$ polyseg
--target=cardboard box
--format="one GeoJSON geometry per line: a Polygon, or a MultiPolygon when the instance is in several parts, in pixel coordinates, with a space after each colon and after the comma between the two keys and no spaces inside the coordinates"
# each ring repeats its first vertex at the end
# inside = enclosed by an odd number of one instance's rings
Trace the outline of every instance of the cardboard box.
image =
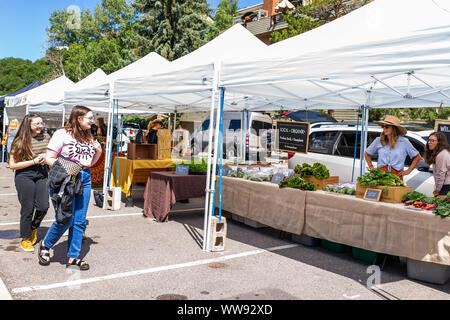
{"type": "Polygon", "coordinates": [[[149,159],[154,160],[158,159],[158,154],[157,145],[155,144],[143,144],[129,143],[127,149],[127,158],[131,160],[140,160],[149,159]]]}

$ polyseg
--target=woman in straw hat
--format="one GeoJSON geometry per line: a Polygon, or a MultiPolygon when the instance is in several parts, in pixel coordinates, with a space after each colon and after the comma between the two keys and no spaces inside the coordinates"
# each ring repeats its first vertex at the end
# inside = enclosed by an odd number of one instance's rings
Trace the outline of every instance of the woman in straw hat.
{"type": "Polygon", "coordinates": [[[400,121],[396,116],[387,115],[383,121],[374,121],[382,127],[383,131],[380,136],[376,138],[366,150],[364,154],[365,158],[370,170],[374,168],[370,157],[378,154],[377,168],[383,171],[395,174],[403,180],[403,176],[410,174],[419,162],[421,160],[421,156],[418,151],[414,148],[409,140],[405,137],[407,130],[400,125],[400,121]],[[404,171],[405,160],[408,155],[413,160],[412,163],[408,169],[404,171]]]}

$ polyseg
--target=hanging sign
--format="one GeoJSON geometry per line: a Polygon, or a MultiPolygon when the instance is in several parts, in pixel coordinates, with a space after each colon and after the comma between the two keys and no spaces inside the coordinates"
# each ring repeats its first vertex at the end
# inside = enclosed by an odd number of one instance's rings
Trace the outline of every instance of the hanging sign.
{"type": "Polygon", "coordinates": [[[277,135],[278,147],[279,151],[295,152],[302,153],[307,153],[309,140],[309,122],[281,121],[277,121],[277,135]]]}
{"type": "Polygon", "coordinates": [[[444,134],[446,135],[448,141],[450,142],[450,121],[448,120],[436,120],[435,123],[435,130],[433,131],[445,133],[444,134]]]}

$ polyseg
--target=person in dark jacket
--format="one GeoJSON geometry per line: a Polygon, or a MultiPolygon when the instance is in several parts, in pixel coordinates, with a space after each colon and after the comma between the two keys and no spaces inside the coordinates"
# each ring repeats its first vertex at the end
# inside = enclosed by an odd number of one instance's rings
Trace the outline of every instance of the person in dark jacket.
{"type": "Polygon", "coordinates": [[[49,202],[47,188],[48,167],[44,164],[45,158],[45,152],[50,138],[49,135],[43,132],[44,127],[42,118],[37,114],[32,113],[25,116],[11,145],[9,165],[10,169],[15,170],[15,184],[20,204],[21,204],[20,232],[22,239],[20,246],[24,251],[35,251],[33,246],[37,239],[37,235],[38,229],[49,208],[49,202]]]}
{"type": "Polygon", "coordinates": [[[77,267],[81,270],[89,270],[89,264],[85,261],[79,258],[83,236],[86,226],[86,217],[90,199],[91,189],[90,167],[94,165],[100,158],[102,151],[101,144],[93,139],[90,129],[94,121],[93,113],[89,108],[82,106],[75,106],[72,110],[69,120],[64,128],[57,130],[52,137],[49,143],[46,155],[46,162],[52,167],[57,161],[69,171],[73,169],[72,163],[78,164],[81,168],[75,179],[81,181],[83,192],[79,195],[75,195],[73,202],[73,209],[68,224],[63,224],[55,221],[50,228],[44,238],[40,243],[38,256],[40,265],[48,265],[50,262],[50,250],[58,241],[67,229],[69,229],[68,244],[68,250],[67,255],[69,259],[67,266],[73,266],[77,267]],[[66,166],[60,158],[71,161],[66,166]]]}
{"type": "Polygon", "coordinates": [[[145,135],[147,143],[152,144],[157,144],[158,140],[157,134],[158,130],[162,128],[163,127],[163,123],[161,120],[157,119],[156,120],[149,122],[149,124],[146,133],[145,131],[145,135]]]}

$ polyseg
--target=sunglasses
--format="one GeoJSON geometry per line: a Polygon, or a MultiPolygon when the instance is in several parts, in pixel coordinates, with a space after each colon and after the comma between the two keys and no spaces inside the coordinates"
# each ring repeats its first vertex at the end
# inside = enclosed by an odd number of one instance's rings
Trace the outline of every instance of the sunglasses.
{"type": "Polygon", "coordinates": [[[381,125],[381,128],[385,129],[383,128],[389,128],[393,126],[389,125],[381,125]]]}
{"type": "Polygon", "coordinates": [[[438,141],[435,139],[428,139],[427,142],[429,143],[433,143],[438,141]]]}

